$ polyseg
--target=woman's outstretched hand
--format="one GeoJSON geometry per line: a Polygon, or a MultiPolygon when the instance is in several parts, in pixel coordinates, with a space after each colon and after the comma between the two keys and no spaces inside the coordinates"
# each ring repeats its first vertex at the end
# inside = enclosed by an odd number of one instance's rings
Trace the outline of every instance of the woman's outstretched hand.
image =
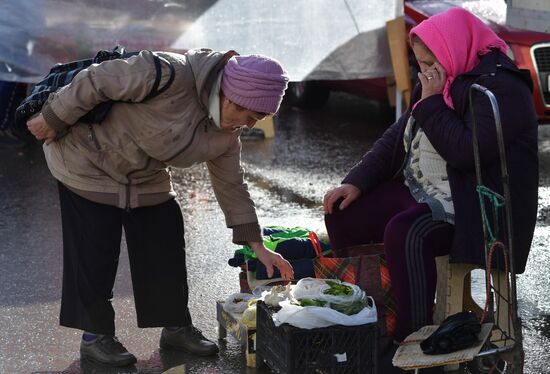
{"type": "Polygon", "coordinates": [[[266,267],[268,279],[272,277],[274,273],[274,266],[278,269],[280,273],[282,278],[286,280],[292,280],[294,277],[294,272],[291,264],[278,253],[269,250],[264,246],[262,242],[250,242],[249,244],[252,249],[255,253],[259,261],[266,267]]]}
{"type": "Polygon", "coordinates": [[[355,186],[351,184],[342,184],[340,186],[330,190],[325,194],[323,203],[324,207],[325,214],[332,214],[333,212],[335,202],[342,198],[343,200],[338,207],[339,210],[343,210],[359,197],[361,194],[361,190],[355,186]]]}

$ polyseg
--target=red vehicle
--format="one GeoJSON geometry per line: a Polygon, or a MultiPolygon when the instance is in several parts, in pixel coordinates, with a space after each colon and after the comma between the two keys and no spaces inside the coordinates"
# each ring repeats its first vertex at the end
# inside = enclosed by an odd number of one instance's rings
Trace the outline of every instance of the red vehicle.
{"type": "MultiPolygon", "coordinates": [[[[480,16],[492,30],[510,46],[508,54],[515,62],[519,68],[529,70],[534,84],[533,99],[537,112],[539,123],[550,123],[550,34],[546,33],[516,29],[495,23],[480,16]]],[[[338,81],[314,81],[292,82],[286,95],[292,104],[303,107],[313,107],[322,105],[328,98],[330,91],[344,91],[369,97],[377,100],[388,101],[385,77],[378,79],[373,79],[338,81]]],[[[411,0],[405,2],[404,10],[407,27],[411,28],[432,15],[459,5],[449,0],[411,0]]],[[[410,59],[411,65],[414,70],[416,62],[411,52],[410,59]]]]}

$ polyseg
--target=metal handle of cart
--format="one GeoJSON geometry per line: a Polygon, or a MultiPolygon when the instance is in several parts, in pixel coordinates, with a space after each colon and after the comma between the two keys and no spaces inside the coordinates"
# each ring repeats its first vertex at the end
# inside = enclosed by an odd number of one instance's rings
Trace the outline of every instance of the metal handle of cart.
{"type": "MultiPolygon", "coordinates": [[[[508,252],[510,276],[510,281],[509,296],[497,295],[508,303],[507,309],[510,314],[507,320],[512,322],[512,326],[506,331],[514,331],[514,337],[507,336],[514,344],[487,350],[480,352],[479,356],[484,356],[503,352],[510,351],[516,348],[522,351],[521,342],[521,327],[517,312],[516,276],[513,258],[513,233],[511,203],[510,191],[505,149],[499,108],[497,100],[494,94],[487,88],[478,84],[472,84],[469,91],[469,97],[472,119],[472,139],[478,194],[481,187],[490,193],[498,197],[503,202],[505,218],[506,245],[508,252]],[[489,100],[492,108],[496,129],[501,170],[503,193],[503,197],[483,186],[476,120],[476,116],[474,112],[473,98],[476,91],[485,95],[489,100]]],[[[480,197],[480,201],[482,212],[485,254],[486,265],[489,266],[488,249],[493,243],[488,244],[489,240],[495,240],[491,232],[489,232],[485,221],[483,197],[480,197]]],[[[486,280],[487,284],[488,295],[496,290],[492,285],[489,275],[486,280]]]]}

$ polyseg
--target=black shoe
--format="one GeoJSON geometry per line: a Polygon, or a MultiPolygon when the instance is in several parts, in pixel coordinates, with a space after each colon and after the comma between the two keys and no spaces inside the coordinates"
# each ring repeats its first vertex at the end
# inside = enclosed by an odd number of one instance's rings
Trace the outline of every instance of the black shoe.
{"type": "Polygon", "coordinates": [[[125,347],[120,343],[116,337],[105,335],[99,335],[94,339],[90,341],[81,340],[80,352],[81,360],[85,359],[101,363],[107,365],[120,367],[134,364],[138,361],[135,356],[127,351],[125,347]]]}
{"type": "Polygon", "coordinates": [[[191,325],[172,330],[163,328],[160,340],[160,347],[164,349],[173,349],[182,351],[186,351],[193,354],[201,356],[209,356],[218,353],[218,348],[216,344],[204,337],[201,331],[191,325]]]}

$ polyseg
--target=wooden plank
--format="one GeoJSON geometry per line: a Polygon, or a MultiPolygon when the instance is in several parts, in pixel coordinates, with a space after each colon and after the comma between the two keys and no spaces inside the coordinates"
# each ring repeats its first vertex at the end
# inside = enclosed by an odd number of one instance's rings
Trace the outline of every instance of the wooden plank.
{"type": "Polygon", "coordinates": [[[412,89],[408,58],[407,41],[407,33],[403,15],[393,20],[386,22],[387,33],[391,59],[397,89],[404,93],[403,94],[407,107],[410,103],[411,89],[412,89]]]}
{"type": "Polygon", "coordinates": [[[493,324],[489,323],[484,323],[478,336],[479,340],[478,344],[469,348],[446,354],[434,355],[425,355],[420,347],[420,342],[430,336],[440,326],[436,325],[429,325],[424,327],[408,336],[397,350],[392,361],[393,365],[405,370],[410,370],[424,368],[457,364],[464,362],[472,361],[479,352],[492,331],[493,324]]]}
{"type": "Polygon", "coordinates": [[[272,117],[268,117],[256,123],[255,128],[259,128],[259,129],[263,130],[266,139],[275,137],[274,122],[272,117]]]}

